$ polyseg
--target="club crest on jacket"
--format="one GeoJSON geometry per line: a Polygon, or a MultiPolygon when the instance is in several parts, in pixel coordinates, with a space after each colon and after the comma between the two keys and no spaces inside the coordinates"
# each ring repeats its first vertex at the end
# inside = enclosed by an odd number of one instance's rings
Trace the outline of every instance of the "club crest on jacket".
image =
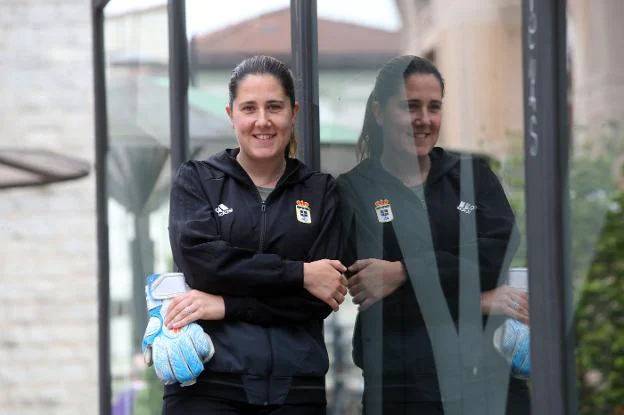
{"type": "Polygon", "coordinates": [[[311,214],[310,207],[308,202],[303,200],[296,200],[296,212],[297,220],[302,223],[307,224],[312,224],[311,218],[311,214]]]}
{"type": "Polygon", "coordinates": [[[375,209],[379,223],[385,223],[390,222],[394,219],[390,203],[388,199],[381,199],[374,202],[375,209]]]}

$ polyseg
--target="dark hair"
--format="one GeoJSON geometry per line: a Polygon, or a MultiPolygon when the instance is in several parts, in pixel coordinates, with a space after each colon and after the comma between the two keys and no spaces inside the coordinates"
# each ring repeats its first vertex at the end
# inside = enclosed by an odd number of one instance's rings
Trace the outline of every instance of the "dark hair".
{"type": "Polygon", "coordinates": [[[360,159],[372,158],[377,159],[380,157],[383,150],[383,140],[382,131],[374,116],[372,109],[372,104],[375,100],[382,107],[384,107],[392,96],[396,94],[403,82],[404,83],[408,77],[414,74],[430,75],[434,75],[440,83],[442,94],[444,96],[444,81],[441,74],[435,65],[428,60],[414,55],[401,55],[386,62],[379,72],[376,78],[375,85],[367,101],[363,123],[357,145],[357,149],[360,159]]]}
{"type": "MultiPolygon", "coordinates": [[[[295,86],[292,74],[287,65],[275,58],[270,56],[257,55],[248,58],[239,63],[232,71],[228,86],[229,94],[229,104],[232,109],[233,102],[237,96],[238,88],[241,81],[248,75],[270,75],[276,78],[280,83],[286,96],[290,99],[292,110],[295,104],[295,86]]],[[[285,150],[286,157],[296,158],[297,149],[297,142],[293,131],[288,144],[285,150]]]]}

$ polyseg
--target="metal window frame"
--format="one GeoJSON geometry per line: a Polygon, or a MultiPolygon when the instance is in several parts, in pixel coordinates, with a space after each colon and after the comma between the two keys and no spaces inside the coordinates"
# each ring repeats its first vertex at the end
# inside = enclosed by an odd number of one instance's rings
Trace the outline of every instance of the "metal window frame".
{"type": "Polygon", "coordinates": [[[109,0],[92,0],[92,9],[94,10],[98,10],[103,11],[104,7],[111,1],[109,0]]]}
{"type": "Polygon", "coordinates": [[[522,0],[523,30],[523,53],[525,162],[527,221],[527,237],[529,280],[531,318],[532,400],[532,414],[570,415],[577,413],[575,377],[573,332],[570,322],[572,306],[572,294],[570,278],[569,242],[568,163],[570,133],[566,97],[567,82],[566,71],[566,0],[522,0]]]}
{"type": "Polygon", "coordinates": [[[180,164],[189,159],[189,125],[188,102],[189,73],[188,50],[188,43],[186,31],[186,0],[168,0],[168,29],[169,51],[169,73],[170,141],[172,181],[180,164]]]}
{"type": "Polygon", "coordinates": [[[104,28],[104,8],[109,0],[92,0],[92,49],[94,96],[95,152],[96,180],[96,208],[97,220],[96,229],[98,249],[97,281],[98,291],[98,366],[99,414],[104,415],[112,414],[112,401],[110,359],[110,329],[109,325],[110,297],[109,276],[110,272],[107,194],[106,195],[107,183],[106,179],[107,163],[106,158],[108,146],[108,136],[105,67],[104,28]]]}
{"type": "Polygon", "coordinates": [[[291,38],[292,60],[295,80],[296,96],[300,106],[296,124],[296,134],[300,146],[299,153],[306,164],[313,169],[320,170],[320,133],[319,110],[319,84],[318,59],[317,0],[291,0],[290,4],[291,26],[291,38]]]}
{"type": "MultiPolygon", "coordinates": [[[[108,136],[108,122],[106,89],[105,58],[104,9],[110,0],[92,0],[91,5],[92,35],[92,52],[94,92],[95,153],[96,175],[96,199],[98,259],[97,275],[98,285],[98,357],[99,414],[108,415],[112,412],[112,379],[110,365],[110,272],[107,191],[107,153],[109,145],[108,136]]],[[[189,157],[188,111],[187,93],[188,89],[188,71],[185,8],[185,0],[168,0],[169,73],[170,87],[169,91],[171,126],[171,162],[173,171],[189,157]]]]}
{"type": "MultiPolygon", "coordinates": [[[[540,317],[532,319],[532,342],[531,349],[533,365],[532,412],[566,415],[577,413],[573,353],[574,347],[569,320],[571,313],[571,287],[569,283],[569,236],[567,194],[569,128],[567,119],[565,74],[566,56],[566,0],[523,0],[523,57],[526,176],[528,260],[530,271],[530,303],[532,314],[540,317]]],[[[109,327],[109,246],[106,183],[106,157],[108,146],[104,35],[104,8],[110,0],[92,0],[92,16],[96,184],[98,263],[98,316],[99,414],[111,414],[110,332],[109,327]]],[[[291,31],[293,64],[298,98],[301,105],[297,126],[302,158],[312,168],[320,169],[320,159],[317,25],[316,0],[291,0],[291,31]]],[[[188,56],[185,28],[185,1],[169,0],[169,62],[172,170],[188,158],[188,56]]]]}

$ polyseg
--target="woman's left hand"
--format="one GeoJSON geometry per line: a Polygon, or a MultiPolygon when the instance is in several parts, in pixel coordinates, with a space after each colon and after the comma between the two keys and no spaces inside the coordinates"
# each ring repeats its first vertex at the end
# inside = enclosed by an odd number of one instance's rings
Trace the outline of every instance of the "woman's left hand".
{"type": "Polygon", "coordinates": [[[225,316],[225,306],[223,297],[206,293],[198,290],[192,290],[179,295],[172,299],[168,307],[165,318],[165,325],[170,329],[180,328],[198,320],[223,320],[225,316]]]}
{"type": "Polygon", "coordinates": [[[359,310],[363,311],[374,303],[391,294],[406,281],[406,277],[402,263],[398,261],[393,262],[377,259],[365,259],[356,261],[347,269],[354,274],[348,281],[349,291],[353,298],[353,302],[359,305],[359,310]]]}
{"type": "Polygon", "coordinates": [[[494,289],[481,293],[481,309],[483,314],[494,314],[505,315],[521,322],[527,325],[529,324],[528,295],[526,291],[506,285],[502,285],[494,289]]]}

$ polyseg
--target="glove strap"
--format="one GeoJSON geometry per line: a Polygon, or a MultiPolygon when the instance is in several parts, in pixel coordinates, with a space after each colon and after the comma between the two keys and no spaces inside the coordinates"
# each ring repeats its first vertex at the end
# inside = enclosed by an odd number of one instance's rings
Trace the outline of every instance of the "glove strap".
{"type": "Polygon", "coordinates": [[[147,309],[150,310],[162,304],[162,301],[171,299],[181,293],[188,291],[188,287],[186,284],[183,273],[163,273],[161,274],[153,274],[147,277],[145,289],[146,295],[147,309]]]}

